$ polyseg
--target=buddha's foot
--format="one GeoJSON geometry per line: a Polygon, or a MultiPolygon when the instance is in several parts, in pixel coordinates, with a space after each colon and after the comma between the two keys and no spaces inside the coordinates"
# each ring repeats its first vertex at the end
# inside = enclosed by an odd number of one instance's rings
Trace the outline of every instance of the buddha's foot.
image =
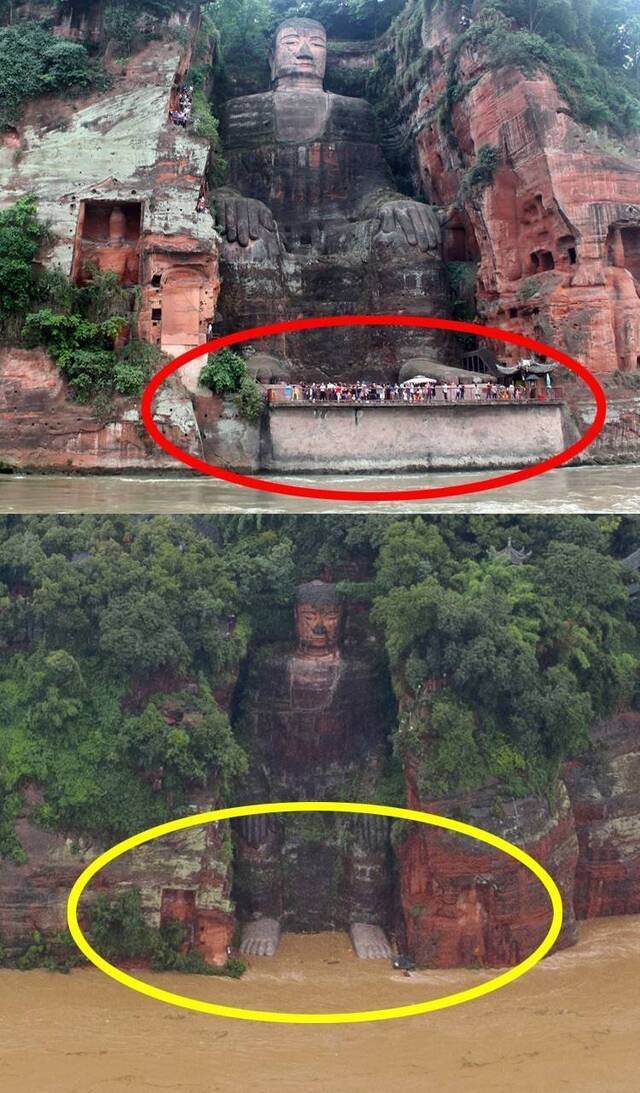
{"type": "Polygon", "coordinates": [[[350,933],[353,946],[357,956],[361,959],[390,959],[392,955],[390,946],[381,927],[362,923],[353,923],[350,928],[350,933]]]}
{"type": "Polygon", "coordinates": [[[277,949],[280,938],[280,926],[277,920],[265,917],[244,924],[240,945],[240,953],[251,956],[273,956],[277,949]]]}

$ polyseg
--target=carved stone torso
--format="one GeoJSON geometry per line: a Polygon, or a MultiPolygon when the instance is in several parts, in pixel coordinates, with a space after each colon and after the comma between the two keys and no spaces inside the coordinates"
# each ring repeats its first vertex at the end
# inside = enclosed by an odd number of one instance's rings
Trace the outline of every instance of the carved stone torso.
{"type": "Polygon", "coordinates": [[[318,219],[352,220],[368,194],[391,186],[381,148],[377,140],[371,107],[365,100],[341,96],[317,89],[298,91],[276,91],[239,98],[228,102],[224,122],[224,143],[229,166],[229,184],[243,194],[261,200],[272,210],[284,239],[306,229],[313,235],[318,219]]]}

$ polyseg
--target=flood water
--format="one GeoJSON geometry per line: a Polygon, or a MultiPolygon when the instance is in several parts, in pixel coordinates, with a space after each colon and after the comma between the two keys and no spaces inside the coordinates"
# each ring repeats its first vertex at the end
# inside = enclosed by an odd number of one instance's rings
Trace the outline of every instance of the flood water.
{"type": "MultiPolygon", "coordinates": [[[[192,1013],[137,995],[89,968],[64,977],[56,973],[0,971],[0,1033],[3,1088],[12,1093],[130,1093],[157,1091],[177,1093],[326,1093],[367,1093],[374,1090],[392,1093],[637,1093],[640,1015],[640,916],[583,923],[579,945],[544,961],[522,979],[491,996],[434,1014],[380,1023],[334,1026],[268,1025],[192,1013]]],[[[296,1011],[351,1010],[416,1002],[477,983],[481,976],[475,971],[419,972],[406,979],[384,962],[357,962],[344,935],[285,936],[276,958],[255,960],[240,982],[170,974],[149,976],[168,989],[238,1006],[296,1011]]]]}
{"type": "MultiPolygon", "coordinates": [[[[525,482],[477,495],[424,501],[372,502],[339,502],[280,496],[238,486],[207,477],[173,477],[22,475],[0,476],[0,513],[191,513],[246,512],[277,513],[342,511],[412,512],[541,513],[640,513],[640,465],[601,466],[559,469],[525,482]]],[[[489,476],[477,471],[472,473],[453,473],[290,477],[285,481],[298,485],[326,488],[376,491],[417,489],[465,483],[489,476]]]]}

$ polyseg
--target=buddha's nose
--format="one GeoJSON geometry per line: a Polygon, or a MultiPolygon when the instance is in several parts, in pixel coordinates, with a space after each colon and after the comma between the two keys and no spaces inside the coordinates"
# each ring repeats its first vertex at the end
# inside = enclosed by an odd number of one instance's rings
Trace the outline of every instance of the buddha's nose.
{"type": "Polygon", "coordinates": [[[321,624],[317,624],[313,629],[314,635],[321,636],[326,636],[327,632],[326,627],[321,624]]]}
{"type": "Polygon", "coordinates": [[[308,44],[303,42],[299,50],[297,55],[297,59],[304,59],[313,60],[313,54],[308,44]]]}

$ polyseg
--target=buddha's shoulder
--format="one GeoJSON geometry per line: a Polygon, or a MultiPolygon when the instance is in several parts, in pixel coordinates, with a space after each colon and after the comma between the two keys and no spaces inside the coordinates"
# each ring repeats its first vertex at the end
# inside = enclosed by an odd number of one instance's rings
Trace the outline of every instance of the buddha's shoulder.
{"type": "Polygon", "coordinates": [[[370,104],[364,99],[346,96],[327,92],[329,111],[330,125],[336,137],[340,136],[354,140],[365,141],[373,139],[375,135],[375,125],[373,111],[370,104]]]}
{"type": "Polygon", "coordinates": [[[273,92],[264,92],[227,100],[223,110],[223,123],[228,130],[235,131],[259,132],[273,128],[274,118],[274,111],[273,92]]]}
{"type": "Polygon", "coordinates": [[[228,100],[225,105],[225,110],[230,113],[248,113],[268,109],[273,109],[273,102],[274,94],[271,90],[244,96],[235,97],[228,100]]]}
{"type": "Polygon", "coordinates": [[[306,94],[278,93],[268,91],[229,100],[224,109],[224,127],[228,137],[254,138],[258,136],[267,137],[275,132],[276,118],[300,112],[301,117],[317,112],[318,120],[324,115],[326,122],[324,126],[326,139],[366,141],[375,139],[375,124],[371,106],[366,100],[321,91],[313,95],[306,94]]]}

